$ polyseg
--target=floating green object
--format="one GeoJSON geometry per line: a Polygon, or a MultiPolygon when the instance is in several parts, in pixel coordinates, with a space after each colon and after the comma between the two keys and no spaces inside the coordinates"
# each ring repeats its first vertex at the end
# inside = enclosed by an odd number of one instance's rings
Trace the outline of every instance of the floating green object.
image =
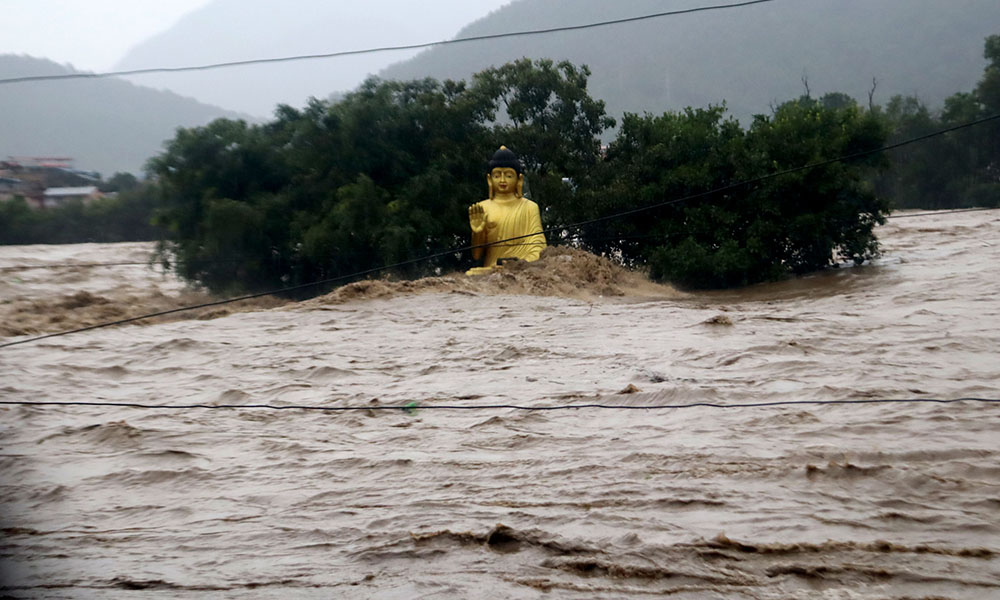
{"type": "Polygon", "coordinates": [[[409,414],[415,414],[419,405],[419,403],[415,401],[410,401],[404,405],[403,411],[409,414]]]}

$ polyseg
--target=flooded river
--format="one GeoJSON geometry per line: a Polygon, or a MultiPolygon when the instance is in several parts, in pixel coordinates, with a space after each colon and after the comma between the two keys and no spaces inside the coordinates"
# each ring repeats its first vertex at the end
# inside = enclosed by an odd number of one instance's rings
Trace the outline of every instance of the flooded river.
{"type": "MultiPolygon", "coordinates": [[[[365,282],[301,304],[270,301],[192,318],[102,329],[0,349],[0,399],[160,404],[357,406],[375,409],[349,412],[244,408],[178,410],[73,406],[0,406],[0,598],[438,598],[919,599],[1000,598],[1000,405],[979,402],[860,404],[675,409],[437,410],[433,406],[605,404],[630,407],[703,402],[738,406],[757,402],[1000,397],[1000,211],[898,218],[879,230],[885,255],[874,264],[731,292],[683,294],[575,252],[551,252],[543,261],[485,281],[453,276],[406,284],[365,282]]],[[[168,307],[201,297],[155,269],[140,265],[88,267],[85,262],[145,262],[149,245],[0,247],[0,267],[77,263],[77,267],[0,271],[0,343],[168,307]]]]}

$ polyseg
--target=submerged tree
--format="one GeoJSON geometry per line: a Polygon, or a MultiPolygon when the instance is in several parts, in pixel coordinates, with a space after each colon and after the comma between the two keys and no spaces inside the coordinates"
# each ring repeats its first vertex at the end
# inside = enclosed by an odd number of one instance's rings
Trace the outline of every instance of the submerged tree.
{"type": "Polygon", "coordinates": [[[837,259],[866,260],[878,251],[873,231],[887,208],[866,183],[865,175],[882,165],[877,157],[826,165],[745,186],[733,185],[788,169],[878,147],[885,141],[884,123],[839,94],[816,101],[806,98],[780,106],[772,117],[759,117],[746,131],[719,106],[653,116],[625,115],[618,137],[603,156],[598,135],[615,123],[586,91],[588,70],[565,63],[523,60],[476,74],[469,83],[446,81],[385,82],[373,79],[336,102],[311,101],[303,110],[280,106],[274,121],[260,126],[222,119],[204,127],[179,131],[164,154],[149,163],[164,202],[159,221],[173,233],[161,252],[175,259],[180,273],[221,293],[302,285],[398,263],[397,273],[414,276],[458,268],[466,258],[440,250],[464,246],[468,240],[467,206],[486,195],[484,159],[502,143],[519,152],[527,165],[529,185],[549,227],[565,228],[549,240],[575,243],[635,265],[648,264],[653,276],[696,288],[742,285],[825,267],[837,259]],[[647,211],[650,206],[693,195],[692,200],[647,211]],[[727,190],[711,196],[699,195],[719,187],[727,190]],[[594,221],[582,229],[571,225],[580,221],[594,221]],[[602,218],[631,210],[624,218],[602,218]]]}
{"type": "Polygon", "coordinates": [[[723,106],[652,116],[627,115],[617,139],[610,145],[606,167],[611,183],[594,193],[595,212],[578,216],[596,218],[612,212],[638,211],[625,218],[599,223],[580,236],[584,247],[622,257],[631,264],[648,264],[652,276],[690,287],[724,287],[744,285],[819,269],[846,258],[861,263],[878,253],[873,227],[883,221],[888,208],[867,182],[866,175],[884,165],[878,155],[824,165],[773,177],[778,172],[879,148],[887,135],[882,121],[852,103],[845,106],[806,98],[780,105],[772,117],[758,116],[746,132],[734,119],[725,119],[723,106]],[[663,206],[650,211],[637,210],[658,204],[663,206]]]}
{"type": "MultiPolygon", "coordinates": [[[[987,124],[979,133],[979,140],[982,150],[980,158],[980,180],[969,194],[976,204],[988,206],[1000,206],[1000,121],[995,120],[987,124]]],[[[987,38],[985,45],[984,56],[989,62],[975,91],[976,96],[980,104],[983,118],[1000,114],[1000,35],[994,35],[987,38]]]]}
{"type": "Polygon", "coordinates": [[[25,198],[18,196],[6,201],[0,201],[0,245],[13,244],[65,244],[91,242],[111,243],[129,241],[152,241],[160,238],[164,233],[149,222],[155,209],[156,197],[150,186],[132,179],[131,187],[88,203],[77,200],[67,202],[57,207],[39,210],[30,206],[25,198]]]}
{"type": "MultiPolygon", "coordinates": [[[[889,154],[893,168],[877,180],[879,189],[890,198],[895,207],[940,209],[979,206],[1000,206],[1000,121],[992,121],[892,150],[889,154]]],[[[984,55],[988,62],[982,79],[973,91],[957,93],[946,99],[943,110],[932,112],[915,97],[893,97],[882,112],[891,129],[890,142],[897,142],[1000,114],[1000,34],[986,39],[984,55]]]]}
{"type": "Polygon", "coordinates": [[[586,91],[587,71],[565,63],[524,60],[476,74],[471,83],[427,80],[408,82],[370,80],[335,103],[314,100],[302,110],[279,106],[274,121],[260,126],[222,119],[204,127],[182,130],[148,167],[160,186],[164,208],[158,219],[173,235],[161,248],[163,256],[176,259],[179,273],[218,292],[271,289],[338,277],[391,264],[409,263],[396,271],[411,277],[456,268],[465,258],[448,252],[419,263],[410,260],[469,243],[466,206],[485,197],[485,159],[502,143],[521,152],[531,167],[532,189],[559,204],[550,181],[573,175],[599,159],[599,133],[613,122],[604,116],[603,103],[591,99],[586,91]]]}

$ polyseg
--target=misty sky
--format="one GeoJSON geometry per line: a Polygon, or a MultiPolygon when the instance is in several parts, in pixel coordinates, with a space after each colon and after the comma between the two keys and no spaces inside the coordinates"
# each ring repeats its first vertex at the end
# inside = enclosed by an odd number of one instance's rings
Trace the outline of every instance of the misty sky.
{"type": "Polygon", "coordinates": [[[153,0],[0,0],[0,11],[3,15],[4,28],[0,41],[0,54],[27,54],[41,58],[48,58],[62,64],[70,63],[80,70],[100,71],[110,69],[131,47],[145,39],[170,27],[183,15],[208,3],[211,0],[171,0],[164,2],[153,0]]]}
{"type": "MultiPolygon", "coordinates": [[[[460,28],[511,1],[507,0],[435,0],[419,5],[406,0],[293,0],[289,1],[255,0],[0,0],[0,14],[5,27],[0,40],[0,54],[24,54],[74,66],[78,70],[95,72],[154,67],[193,66],[216,62],[330,52],[388,45],[430,42],[454,36],[460,28]]],[[[129,76],[131,82],[158,89],[168,89],[184,96],[256,117],[267,117],[278,103],[302,106],[309,97],[323,97],[352,89],[368,75],[416,54],[416,50],[351,57],[322,62],[309,61],[233,70],[129,76]]]]}

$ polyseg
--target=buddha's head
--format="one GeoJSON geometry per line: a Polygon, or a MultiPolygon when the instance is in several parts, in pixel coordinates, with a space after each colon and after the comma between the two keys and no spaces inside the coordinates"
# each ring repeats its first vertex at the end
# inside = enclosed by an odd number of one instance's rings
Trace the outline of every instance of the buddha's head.
{"type": "Polygon", "coordinates": [[[497,196],[515,196],[519,198],[522,196],[523,182],[523,167],[516,154],[504,146],[501,146],[488,163],[489,171],[487,176],[489,184],[490,200],[497,196]]]}

